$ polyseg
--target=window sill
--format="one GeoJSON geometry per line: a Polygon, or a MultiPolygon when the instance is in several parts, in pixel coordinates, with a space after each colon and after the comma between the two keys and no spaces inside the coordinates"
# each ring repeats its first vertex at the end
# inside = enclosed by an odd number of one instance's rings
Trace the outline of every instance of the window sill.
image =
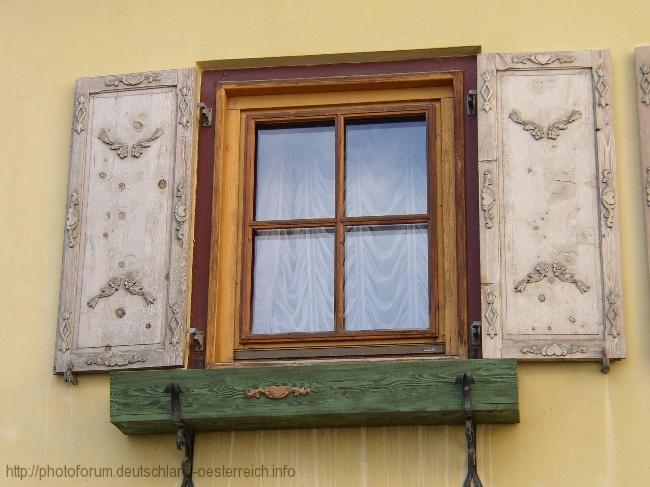
{"type": "Polygon", "coordinates": [[[497,360],[443,360],[367,361],[339,363],[314,363],[307,365],[285,365],[262,367],[226,367],[204,370],[133,371],[111,373],[110,410],[111,422],[125,434],[175,433],[176,427],[171,419],[170,395],[164,392],[166,383],[175,382],[181,384],[182,421],[198,432],[206,431],[277,429],[325,427],[382,426],[438,424],[461,424],[465,421],[461,388],[453,382],[459,372],[472,372],[476,382],[471,389],[472,406],[476,423],[519,423],[517,368],[516,360],[497,360]],[[280,399],[268,398],[264,393],[283,393],[282,389],[258,391],[269,386],[290,386],[293,392],[280,399]]]}

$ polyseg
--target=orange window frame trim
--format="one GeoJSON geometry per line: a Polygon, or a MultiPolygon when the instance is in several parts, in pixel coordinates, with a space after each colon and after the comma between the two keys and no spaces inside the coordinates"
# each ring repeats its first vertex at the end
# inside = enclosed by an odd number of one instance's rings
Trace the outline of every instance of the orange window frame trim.
{"type": "Polygon", "coordinates": [[[429,292],[430,296],[429,323],[427,330],[370,330],[350,332],[344,330],[344,252],[343,248],[345,227],[357,225],[379,225],[409,223],[428,224],[428,242],[435,242],[435,224],[432,215],[435,210],[435,193],[433,181],[434,165],[438,159],[434,151],[436,136],[435,131],[436,103],[418,103],[374,105],[361,105],[331,108],[297,110],[273,112],[256,112],[244,114],[246,137],[244,207],[244,219],[242,274],[242,289],[239,343],[307,343],[319,340],[341,342],[388,338],[435,337],[437,330],[434,309],[436,301],[434,279],[435,254],[433,246],[429,245],[429,292]],[[252,319],[251,311],[253,290],[252,279],[254,260],[252,252],[254,230],[266,229],[312,228],[335,228],[335,286],[334,306],[335,327],[334,332],[273,334],[269,335],[253,334],[251,329],[252,319]],[[425,116],[427,129],[427,213],[420,215],[369,217],[346,217],[344,213],[345,161],[344,133],[346,120],[362,120],[415,116],[425,116]],[[326,121],[335,120],[336,185],[336,214],[334,218],[303,220],[255,222],[253,213],[255,193],[255,131],[258,124],[326,121]]]}

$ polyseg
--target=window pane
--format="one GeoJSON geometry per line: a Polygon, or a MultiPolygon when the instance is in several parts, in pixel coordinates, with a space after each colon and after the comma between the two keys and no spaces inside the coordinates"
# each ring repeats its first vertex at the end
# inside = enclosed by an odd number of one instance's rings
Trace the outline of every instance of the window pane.
{"type": "Polygon", "coordinates": [[[345,330],[371,330],[426,329],[429,325],[429,299],[427,225],[387,225],[385,226],[363,226],[347,228],[345,239],[345,330]]]}
{"type": "Polygon", "coordinates": [[[273,220],[334,217],[335,206],[335,131],[333,123],[323,124],[298,125],[257,129],[256,194],[255,220],[273,220]]]}
{"type": "Polygon", "coordinates": [[[401,119],[403,120],[350,122],[346,126],[346,216],[417,214],[427,213],[427,163],[426,124],[425,119],[401,119]]]}
{"type": "Polygon", "coordinates": [[[296,229],[294,230],[268,230],[256,232],[254,245],[253,308],[252,332],[258,334],[332,331],[334,327],[334,229],[296,229]]]}

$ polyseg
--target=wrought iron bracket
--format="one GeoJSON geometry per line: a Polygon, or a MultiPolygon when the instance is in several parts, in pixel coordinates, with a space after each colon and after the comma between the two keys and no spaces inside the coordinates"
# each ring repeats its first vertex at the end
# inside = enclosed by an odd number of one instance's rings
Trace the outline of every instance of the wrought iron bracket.
{"type": "Polygon", "coordinates": [[[171,418],[177,429],[176,446],[178,450],[184,450],[183,458],[181,464],[181,468],[183,475],[183,479],[181,487],[195,487],[192,479],[193,467],[193,460],[195,433],[192,429],[183,422],[181,418],[181,401],[180,394],[184,392],[179,383],[168,383],[163,392],[171,394],[171,418]]]}
{"type": "Polygon", "coordinates": [[[472,483],[476,487],[484,487],[478,475],[477,469],[476,448],[476,433],[471,402],[471,396],[470,385],[475,383],[473,375],[468,372],[464,372],[457,375],[455,383],[461,385],[463,395],[465,418],[465,433],[467,441],[468,451],[467,458],[468,472],[462,487],[471,487],[472,483]]]}

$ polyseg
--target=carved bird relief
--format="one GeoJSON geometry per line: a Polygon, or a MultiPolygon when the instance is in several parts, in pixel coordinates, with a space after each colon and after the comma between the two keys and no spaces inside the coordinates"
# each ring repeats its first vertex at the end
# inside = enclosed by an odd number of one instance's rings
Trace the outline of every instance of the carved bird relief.
{"type": "Polygon", "coordinates": [[[526,277],[518,282],[515,287],[515,291],[520,293],[524,291],[529,283],[533,283],[541,281],[552,274],[555,277],[561,281],[574,284],[582,294],[589,291],[590,287],[589,285],[580,280],[576,279],[574,274],[567,271],[566,265],[560,262],[550,264],[542,262],[536,265],[532,273],[528,273],[526,277]]]}
{"type": "Polygon", "coordinates": [[[122,282],[121,278],[111,278],[105,286],[101,289],[99,293],[91,298],[87,303],[89,307],[94,309],[98,303],[100,299],[112,296],[116,291],[120,289],[122,282]]]}
{"type": "Polygon", "coordinates": [[[144,290],[142,285],[138,283],[137,278],[132,274],[128,274],[124,277],[115,277],[111,278],[98,294],[92,297],[87,303],[89,307],[94,309],[100,299],[110,297],[123,286],[126,291],[133,295],[141,296],[147,305],[152,304],[156,301],[156,298],[144,290]]]}

